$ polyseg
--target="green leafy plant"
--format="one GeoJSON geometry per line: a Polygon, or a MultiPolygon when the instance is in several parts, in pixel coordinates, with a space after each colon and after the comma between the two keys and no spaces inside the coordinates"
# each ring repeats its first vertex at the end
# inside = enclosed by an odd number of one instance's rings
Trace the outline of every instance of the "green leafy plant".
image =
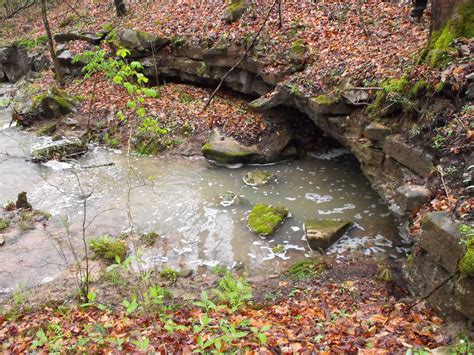
{"type": "Polygon", "coordinates": [[[217,296],[220,301],[226,303],[230,305],[232,311],[236,310],[249,301],[253,298],[252,288],[244,277],[239,277],[235,275],[230,272],[226,272],[226,273],[218,282],[218,289],[213,289],[213,293],[217,296]]]}
{"type": "MultiPolygon", "coordinates": [[[[146,98],[156,98],[160,95],[157,90],[153,88],[145,87],[150,80],[141,72],[143,68],[140,62],[136,61],[132,61],[128,62],[127,58],[130,54],[130,51],[124,48],[117,49],[116,57],[108,56],[106,51],[99,48],[93,51],[87,51],[73,58],[74,63],[80,62],[85,64],[82,70],[86,79],[94,76],[99,73],[103,73],[107,79],[124,88],[130,97],[124,108],[134,113],[140,122],[138,130],[138,134],[150,139],[149,134],[153,140],[157,136],[166,135],[169,131],[161,127],[157,119],[147,115],[147,111],[144,103],[146,98]]],[[[123,111],[118,111],[117,116],[119,120],[124,121],[131,118],[125,115],[123,111]]],[[[119,142],[113,142],[114,144],[119,142]]]]}
{"type": "Polygon", "coordinates": [[[2,231],[8,228],[10,224],[10,221],[8,219],[0,218],[0,231],[2,231]]]}
{"type": "Polygon", "coordinates": [[[168,280],[175,283],[178,277],[178,272],[170,268],[164,268],[166,269],[161,270],[159,274],[160,277],[164,279],[168,280]]]}
{"type": "Polygon", "coordinates": [[[303,260],[298,262],[291,266],[288,272],[291,278],[301,281],[317,277],[321,274],[324,269],[324,264],[321,263],[314,260],[303,260]]]}
{"type": "Polygon", "coordinates": [[[252,327],[250,328],[252,332],[257,339],[260,343],[261,345],[265,345],[267,342],[267,337],[265,334],[271,327],[270,325],[266,325],[260,328],[254,327],[252,327]]]}
{"type": "Polygon", "coordinates": [[[216,304],[209,298],[209,293],[208,295],[207,291],[202,291],[200,296],[200,300],[198,301],[193,302],[193,305],[197,306],[201,308],[206,312],[213,311],[211,310],[215,310],[218,308],[216,304]]]}
{"type": "Polygon", "coordinates": [[[126,299],[122,301],[122,304],[125,308],[127,316],[135,312],[139,309],[140,305],[139,306],[137,295],[133,293],[130,300],[126,300],[126,299]]]}

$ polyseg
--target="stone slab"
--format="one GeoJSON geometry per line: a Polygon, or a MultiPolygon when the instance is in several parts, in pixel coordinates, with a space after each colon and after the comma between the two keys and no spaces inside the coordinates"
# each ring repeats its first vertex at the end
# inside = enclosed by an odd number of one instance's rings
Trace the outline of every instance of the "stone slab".
{"type": "Polygon", "coordinates": [[[417,243],[420,247],[427,251],[433,259],[437,261],[440,265],[450,273],[454,273],[458,268],[458,262],[465,252],[464,246],[460,243],[462,236],[459,230],[459,224],[451,219],[448,213],[444,212],[433,212],[426,216],[422,222],[420,235],[418,236],[417,243]]]}
{"type": "Polygon", "coordinates": [[[414,147],[406,143],[401,135],[393,135],[387,137],[384,144],[383,151],[388,155],[403,165],[409,168],[419,175],[425,178],[429,176],[434,170],[433,157],[429,154],[416,147],[414,147]]]}

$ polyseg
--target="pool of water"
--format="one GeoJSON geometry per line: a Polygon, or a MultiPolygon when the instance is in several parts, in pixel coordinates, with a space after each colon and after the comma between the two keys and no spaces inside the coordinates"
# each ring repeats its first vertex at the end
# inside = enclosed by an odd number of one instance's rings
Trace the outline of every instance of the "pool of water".
{"type": "MultiPolygon", "coordinates": [[[[0,201],[14,200],[19,192],[26,191],[34,208],[50,212],[53,216],[47,226],[17,234],[7,231],[4,235],[6,242],[0,249],[0,294],[10,292],[19,285],[27,286],[52,280],[67,267],[58,250],[58,242],[67,246],[66,225],[70,231],[72,245],[81,254],[80,239],[83,221],[88,226],[87,237],[94,237],[109,233],[114,236],[130,230],[129,211],[132,217],[134,229],[139,233],[154,231],[160,236],[154,245],[144,249],[142,258],[146,268],[172,267],[176,269],[189,268],[200,271],[217,264],[231,267],[242,264],[252,273],[280,271],[297,260],[311,256],[312,252],[308,247],[304,235],[305,220],[326,218],[351,220],[355,224],[338,243],[326,252],[342,258],[355,252],[370,255],[381,253],[395,258],[405,253],[396,223],[387,206],[371,188],[353,156],[340,149],[298,160],[263,166],[246,166],[234,168],[216,166],[201,158],[188,158],[177,156],[143,157],[133,156],[128,159],[123,152],[92,146],[86,156],[67,164],[53,161],[42,164],[33,164],[27,160],[31,148],[48,140],[14,128],[6,128],[11,116],[3,110],[0,115],[0,186],[0,201]],[[254,205],[258,202],[285,207],[292,213],[272,238],[263,239],[251,232],[247,226],[247,216],[254,205]],[[251,187],[243,182],[244,174],[254,170],[266,170],[274,175],[274,180],[262,187],[251,187]],[[229,191],[239,196],[239,202],[231,205],[223,204],[220,196],[229,191]],[[83,202],[86,195],[87,205],[85,220],[83,202]],[[274,253],[276,245],[281,252],[274,253]]],[[[136,252],[129,240],[130,254],[136,252]]],[[[70,247],[65,247],[66,255],[70,257],[70,247]]]]}
{"type": "Polygon", "coordinates": [[[0,248],[4,261],[0,267],[0,273],[12,275],[0,279],[0,288],[7,289],[14,287],[13,283],[26,285],[51,279],[65,266],[54,245],[54,240],[66,238],[64,223],[66,218],[73,237],[80,237],[83,218],[83,194],[88,195],[86,223],[93,221],[87,231],[91,237],[107,233],[117,235],[130,229],[128,218],[128,191],[130,190],[130,208],[135,229],[141,233],[156,231],[160,236],[154,247],[144,249],[143,257],[146,267],[198,268],[220,264],[230,267],[242,262],[252,272],[278,271],[294,261],[312,255],[304,237],[304,221],[310,219],[329,218],[350,220],[355,222],[342,241],[327,251],[341,257],[356,250],[367,255],[383,252],[394,254],[401,252],[393,246],[400,244],[396,225],[386,205],[373,191],[352,156],[339,151],[294,161],[264,166],[246,166],[234,169],[216,166],[202,159],[171,156],[130,158],[130,180],[127,179],[128,162],[125,154],[94,146],[86,156],[71,164],[51,162],[41,165],[31,163],[20,157],[28,151],[28,145],[38,144],[38,140],[23,132],[10,129],[0,134],[0,148],[9,152],[0,165],[1,200],[14,199],[18,192],[27,191],[29,199],[35,208],[51,212],[53,216],[47,229],[32,231],[0,248]],[[291,215],[272,238],[263,239],[248,230],[246,219],[253,205],[259,202],[287,207],[291,215]],[[243,178],[247,172],[259,169],[274,174],[275,179],[263,187],[252,187],[245,184],[243,178]],[[239,196],[239,203],[226,206],[219,197],[228,190],[239,196]],[[284,251],[276,254],[271,250],[278,245],[284,246],[284,251]]]}

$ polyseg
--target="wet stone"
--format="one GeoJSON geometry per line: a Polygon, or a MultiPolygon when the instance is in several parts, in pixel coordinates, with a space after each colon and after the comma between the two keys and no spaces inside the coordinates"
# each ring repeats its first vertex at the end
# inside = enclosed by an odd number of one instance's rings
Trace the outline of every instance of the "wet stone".
{"type": "Polygon", "coordinates": [[[227,207],[235,204],[239,204],[240,201],[239,196],[238,196],[234,193],[230,191],[227,191],[219,196],[220,200],[221,200],[220,205],[224,207],[227,207]]]}
{"type": "Polygon", "coordinates": [[[255,187],[263,186],[267,184],[274,178],[273,174],[270,173],[266,171],[260,170],[256,170],[258,171],[253,171],[249,172],[245,175],[243,179],[244,183],[250,186],[255,187]]]}
{"type": "Polygon", "coordinates": [[[321,220],[309,220],[305,222],[306,238],[309,246],[312,250],[327,249],[338,240],[341,238],[351,225],[351,222],[345,221],[340,221],[328,219],[321,220]]]}

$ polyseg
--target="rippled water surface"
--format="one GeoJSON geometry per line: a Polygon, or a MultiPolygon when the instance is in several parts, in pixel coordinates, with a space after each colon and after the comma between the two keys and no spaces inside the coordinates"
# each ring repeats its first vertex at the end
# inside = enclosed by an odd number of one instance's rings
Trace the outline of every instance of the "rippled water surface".
{"type": "MultiPolygon", "coordinates": [[[[176,157],[131,157],[133,170],[130,179],[133,222],[138,232],[157,231],[161,237],[153,247],[145,250],[143,257],[148,267],[163,267],[163,263],[175,268],[188,268],[197,269],[201,266],[245,264],[251,272],[276,271],[290,263],[311,253],[304,239],[303,222],[308,219],[331,218],[352,220],[355,224],[341,242],[331,248],[328,253],[344,254],[356,250],[368,254],[385,251],[395,255],[403,251],[394,247],[399,244],[395,223],[386,206],[371,188],[352,155],[344,154],[330,159],[331,154],[266,166],[249,166],[233,169],[212,165],[203,159],[176,157]],[[247,229],[246,218],[253,205],[259,202],[287,207],[292,214],[271,239],[263,240],[247,229]],[[242,179],[248,171],[263,169],[275,174],[276,180],[260,188],[247,186],[242,179]],[[227,190],[239,195],[240,203],[225,207],[221,205],[219,196],[227,190]],[[285,252],[275,255],[271,249],[280,244],[285,247],[285,252]]],[[[70,166],[53,162],[42,165],[32,164],[20,156],[26,156],[31,146],[45,140],[11,128],[0,132],[0,200],[14,199],[18,192],[27,190],[30,201],[35,208],[51,212],[53,217],[47,230],[37,229],[22,236],[8,239],[6,245],[0,248],[2,260],[0,264],[0,290],[10,290],[18,284],[26,285],[49,280],[64,268],[51,238],[64,239],[64,219],[68,216],[72,236],[79,235],[83,217],[82,194],[91,194],[87,204],[87,222],[94,220],[88,231],[89,235],[96,236],[106,233],[116,235],[129,229],[127,210],[127,160],[125,154],[96,147],[91,149],[87,155],[70,166]],[[96,165],[114,164],[100,167],[96,165]]]]}

